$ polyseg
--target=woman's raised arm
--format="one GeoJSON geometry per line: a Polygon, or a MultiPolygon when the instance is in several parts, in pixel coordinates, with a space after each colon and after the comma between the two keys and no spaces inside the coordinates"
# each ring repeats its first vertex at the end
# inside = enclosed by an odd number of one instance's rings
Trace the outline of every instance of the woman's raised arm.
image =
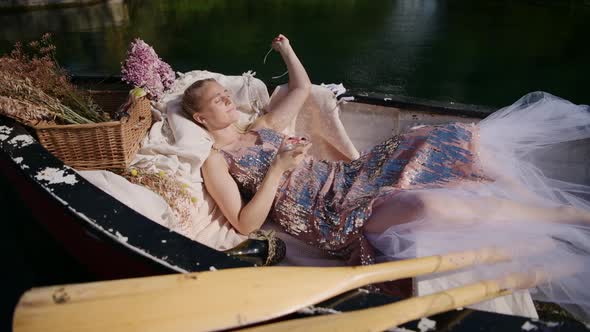
{"type": "Polygon", "coordinates": [[[274,105],[272,109],[253,124],[253,128],[264,127],[268,127],[278,131],[283,131],[302,108],[309,95],[311,88],[311,82],[303,66],[292,48],[288,39],[284,35],[280,35],[273,40],[272,46],[276,51],[280,53],[287,67],[289,74],[288,90],[287,95],[274,105]]]}

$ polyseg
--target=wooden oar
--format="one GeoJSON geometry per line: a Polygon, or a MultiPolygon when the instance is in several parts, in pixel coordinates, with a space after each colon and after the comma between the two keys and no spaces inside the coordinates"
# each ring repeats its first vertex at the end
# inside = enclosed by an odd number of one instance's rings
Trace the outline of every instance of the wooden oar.
{"type": "Polygon", "coordinates": [[[295,332],[299,331],[304,332],[310,331],[319,332],[335,331],[340,332],[348,332],[357,331],[361,332],[376,331],[383,331],[420,318],[425,317],[481,302],[497,297],[508,295],[516,289],[528,289],[544,281],[542,273],[537,272],[528,274],[514,274],[498,280],[491,280],[474,283],[466,286],[455,288],[425,296],[416,297],[373,308],[337,314],[332,314],[301,319],[297,319],[240,330],[246,332],[279,332],[284,331],[295,332]]]}
{"type": "Polygon", "coordinates": [[[264,267],[231,269],[215,271],[120,280],[39,288],[27,291],[21,298],[15,311],[13,328],[16,332],[39,331],[49,332],[82,331],[209,331],[241,326],[281,316],[329,298],[340,293],[369,284],[458,269],[480,263],[493,263],[510,259],[506,254],[492,249],[483,249],[440,256],[433,256],[365,266],[349,267],[264,267]]]}

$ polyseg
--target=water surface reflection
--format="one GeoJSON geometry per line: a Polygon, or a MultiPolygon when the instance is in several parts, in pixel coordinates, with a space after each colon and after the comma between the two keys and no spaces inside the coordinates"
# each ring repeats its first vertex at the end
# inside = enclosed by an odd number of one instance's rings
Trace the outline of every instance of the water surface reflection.
{"type": "Polygon", "coordinates": [[[586,88],[590,71],[587,61],[590,56],[590,46],[585,35],[590,29],[590,7],[582,1],[574,1],[430,0],[327,0],[319,2],[312,0],[205,0],[201,1],[181,0],[120,0],[85,7],[61,9],[49,9],[18,13],[0,13],[0,19],[5,23],[0,30],[0,50],[5,51],[17,40],[34,38],[46,31],[54,32],[60,62],[76,74],[117,75],[128,44],[134,37],[140,37],[155,47],[161,57],[179,71],[203,69],[236,75],[252,68],[268,84],[274,84],[270,77],[283,72],[284,68],[278,56],[272,56],[266,66],[261,63],[269,45],[269,40],[280,32],[288,36],[308,69],[312,80],[317,83],[341,82],[357,91],[405,95],[422,98],[497,106],[503,106],[532,90],[544,90],[579,103],[590,103],[586,88]]]}

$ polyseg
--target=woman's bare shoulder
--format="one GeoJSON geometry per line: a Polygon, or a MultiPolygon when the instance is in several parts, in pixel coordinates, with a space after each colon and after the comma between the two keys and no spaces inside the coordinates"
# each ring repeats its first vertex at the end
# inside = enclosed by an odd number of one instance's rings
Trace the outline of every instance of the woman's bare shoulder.
{"type": "Polygon", "coordinates": [[[211,150],[211,151],[208,157],[205,161],[202,166],[202,170],[207,173],[222,170],[227,170],[228,168],[227,162],[225,160],[221,152],[216,150],[211,150]]]}

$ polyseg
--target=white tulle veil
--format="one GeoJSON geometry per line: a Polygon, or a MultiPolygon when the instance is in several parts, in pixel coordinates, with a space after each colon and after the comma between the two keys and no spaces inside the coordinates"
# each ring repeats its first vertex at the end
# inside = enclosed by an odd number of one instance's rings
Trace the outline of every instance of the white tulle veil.
{"type": "MultiPolygon", "coordinates": [[[[448,188],[420,189],[459,198],[468,204],[478,205],[485,197],[493,197],[545,207],[559,207],[570,206],[590,213],[590,107],[578,105],[544,92],[535,92],[526,95],[513,104],[494,113],[479,123],[479,147],[476,148],[482,168],[497,181],[474,186],[459,186],[448,188]]],[[[487,247],[499,248],[513,254],[513,259],[507,263],[478,266],[470,271],[470,277],[473,281],[490,278],[497,278],[510,273],[519,272],[541,271],[547,281],[530,291],[534,299],[558,303],[584,322],[590,322],[590,220],[565,220],[547,221],[506,215],[503,222],[497,222],[498,212],[480,203],[480,213],[469,221],[457,215],[457,223],[430,217],[421,217],[411,222],[394,226],[381,235],[367,235],[372,243],[387,259],[399,259],[487,247]]]]}

